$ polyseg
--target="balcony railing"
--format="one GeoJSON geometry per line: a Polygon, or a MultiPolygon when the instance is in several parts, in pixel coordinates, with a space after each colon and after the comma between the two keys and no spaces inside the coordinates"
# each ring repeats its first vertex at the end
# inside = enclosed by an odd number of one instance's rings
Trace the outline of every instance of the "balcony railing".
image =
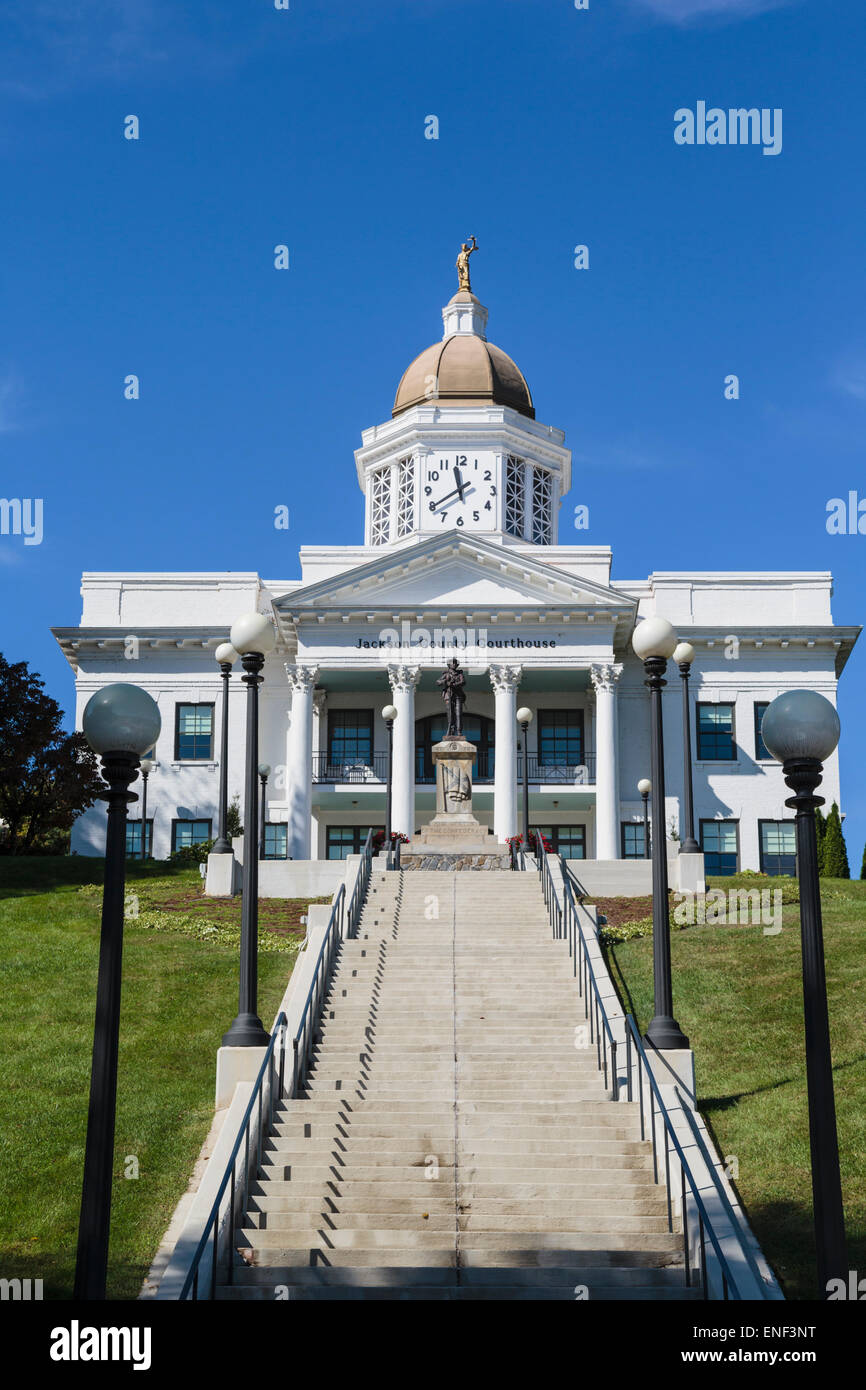
{"type": "MultiPolygon", "coordinates": [[[[494,781],[494,752],[491,748],[487,750],[481,749],[478,753],[473,768],[473,784],[491,783],[494,781]]],[[[421,756],[416,756],[416,784],[435,784],[435,774],[431,766],[425,766],[421,756]]],[[[415,751],[421,753],[421,749],[415,751]]]]}
{"type": "MultiPolygon", "coordinates": [[[[387,752],[375,752],[366,759],[337,759],[327,753],[313,754],[312,783],[343,784],[356,785],[387,782],[387,752]]],[[[595,784],[596,758],[594,753],[586,753],[580,762],[552,761],[540,758],[537,754],[529,754],[528,773],[530,783],[553,783],[563,785],[591,785],[595,784]]],[[[494,780],[495,751],[490,749],[479,751],[473,769],[474,784],[491,784],[494,780]]],[[[419,756],[416,760],[416,784],[434,784],[435,778],[433,770],[419,756]]],[[[519,784],[523,777],[523,754],[517,753],[517,779],[519,784]]]]}
{"type": "MultiPolygon", "coordinates": [[[[530,782],[578,785],[595,783],[596,765],[596,755],[592,753],[585,753],[579,762],[558,761],[539,758],[538,754],[529,754],[528,763],[528,777],[530,782]]],[[[517,777],[518,783],[522,782],[524,755],[518,752],[517,763],[517,777]]]]}
{"type": "Polygon", "coordinates": [[[364,759],[337,758],[327,753],[318,753],[313,756],[312,783],[330,783],[353,784],[378,783],[387,781],[387,769],[388,755],[384,752],[376,752],[364,759]]]}

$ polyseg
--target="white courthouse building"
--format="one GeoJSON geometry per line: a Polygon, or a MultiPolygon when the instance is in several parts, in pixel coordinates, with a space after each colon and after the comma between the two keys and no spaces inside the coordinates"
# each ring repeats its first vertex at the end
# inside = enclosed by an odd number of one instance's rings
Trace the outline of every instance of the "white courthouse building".
{"type": "MultiPolygon", "coordinates": [[[[398,387],[391,418],[364,431],[354,461],[365,508],[363,544],[303,546],[298,578],[266,579],[255,573],[84,573],[81,625],[53,630],[75,674],[77,727],[90,694],[107,683],[130,680],[150,691],[163,721],[148,787],[148,849],[156,856],[217,834],[222,682],[213,654],[238,616],[255,609],[273,616],[279,639],[262,672],[260,759],[272,766],[266,793],[266,856],[300,860],[342,858],[362,847],[368,827],[384,827],[387,736],[380,710],[395,705],[392,828],[411,835],[434,816],[432,747],[445,733],[445,707],[435,681],[454,654],[468,671],[465,732],[477,748],[473,794],[474,815],[502,841],[519,831],[523,764],[516,708],[532,709],[528,755],[531,819],[565,856],[609,860],[643,856],[643,813],[636,782],[649,775],[649,696],[629,638],[641,617],[661,614],[697,649],[691,677],[695,828],[710,874],[746,869],[793,872],[793,821],[780,768],[762,748],[759,725],[765,705],[786,688],[810,687],[835,702],[837,683],[860,629],[833,624],[831,575],[820,572],[655,572],[645,579],[614,578],[611,546],[579,544],[580,530],[560,535],[560,501],[571,487],[571,457],[561,429],[539,422],[524,374],[486,335],[488,310],[465,288],[443,308],[444,336],[410,363],[398,387]]],[[[679,832],[683,779],[681,681],[670,662],[665,704],[667,825],[679,832]]],[[[239,662],[229,684],[229,797],[242,796],[246,691],[239,662]]],[[[79,818],[72,835],[73,851],[98,855],[104,850],[105,812],[101,802],[79,818]]],[[[825,769],[823,794],[841,803],[836,754],[825,769]]],[[[140,852],[140,804],[130,809],[129,845],[140,852]]]]}

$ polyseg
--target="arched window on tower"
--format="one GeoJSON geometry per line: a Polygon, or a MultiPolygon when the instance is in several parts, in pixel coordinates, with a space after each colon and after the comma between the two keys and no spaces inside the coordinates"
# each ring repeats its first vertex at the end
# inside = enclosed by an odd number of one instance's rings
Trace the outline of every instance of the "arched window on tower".
{"type": "Polygon", "coordinates": [[[376,546],[388,542],[390,527],[391,473],[390,465],[373,473],[371,479],[371,545],[376,546]]]}
{"type": "Polygon", "coordinates": [[[508,534],[522,538],[524,534],[525,512],[525,464],[523,460],[513,455],[508,455],[506,462],[505,509],[505,529],[508,534]]]}
{"type": "Polygon", "coordinates": [[[414,485],[414,461],[411,456],[400,460],[398,470],[397,529],[398,539],[412,532],[414,524],[415,490],[414,485]]]}
{"type": "Polygon", "coordinates": [[[552,537],[552,476],[547,470],[535,466],[532,471],[532,541],[536,544],[550,544],[552,537]]]}

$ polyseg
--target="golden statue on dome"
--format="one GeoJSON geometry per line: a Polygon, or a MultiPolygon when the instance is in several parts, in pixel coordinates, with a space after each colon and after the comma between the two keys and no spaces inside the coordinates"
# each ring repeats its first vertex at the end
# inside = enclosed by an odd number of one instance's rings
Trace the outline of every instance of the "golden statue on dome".
{"type": "Polygon", "coordinates": [[[470,238],[471,245],[467,242],[463,243],[455,264],[458,271],[458,292],[465,291],[471,293],[469,258],[473,252],[478,249],[476,238],[474,236],[470,238]]]}

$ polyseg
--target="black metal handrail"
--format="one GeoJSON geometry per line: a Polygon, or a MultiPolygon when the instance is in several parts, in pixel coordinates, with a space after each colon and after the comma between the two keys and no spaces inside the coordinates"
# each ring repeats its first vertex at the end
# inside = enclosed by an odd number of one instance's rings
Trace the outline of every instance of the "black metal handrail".
{"type": "Polygon", "coordinates": [[[287,1097],[292,1099],[305,1078],[313,1043],[314,1031],[313,1020],[318,1020],[324,995],[329,981],[333,962],[344,935],[345,886],[341,885],[334,899],[329,920],[317,958],[298,1028],[293,1039],[293,1060],[291,1089],[287,1097]]]}
{"type": "Polygon", "coordinates": [[[371,872],[373,851],[372,847],[373,829],[369,828],[361,854],[361,862],[346,917],[346,936],[353,939],[357,934],[360,917],[368,886],[371,872]]]}
{"type": "MultiPolygon", "coordinates": [[[[646,1122],[643,1079],[645,1074],[649,1084],[650,1106],[650,1126],[653,1154],[654,1181],[659,1184],[658,1141],[656,1135],[656,1109],[663,1120],[665,1173],[667,1196],[668,1230],[673,1231],[670,1164],[671,1142],[679,1161],[681,1182],[681,1207],[686,1285],[693,1287],[686,1188],[687,1183],[697,1210],[702,1292],[706,1300],[709,1296],[705,1240],[708,1235],[721,1270],[723,1300],[743,1300],[743,1295],[738,1287],[734,1273],[720,1245],[693,1173],[674,1129],[671,1117],[649,1063],[634,1017],[630,1013],[626,1018],[627,1073],[628,1099],[633,1100],[632,1070],[632,1048],[636,1050],[640,1107],[641,1137],[646,1139],[646,1122]]],[[[717,1193],[730,1212],[730,1205],[710,1156],[704,1155],[717,1193]]],[[[740,1246],[756,1277],[762,1278],[741,1237],[740,1246]]],[[[691,1120],[688,1107],[675,1086],[684,1113],[691,1120]]]]}
{"type": "Polygon", "coordinates": [[[598,1067],[603,1073],[606,1087],[610,1087],[612,1100],[619,1099],[619,1083],[617,1071],[617,1043],[604,1003],[598,981],[589,956],[588,947],[564,859],[560,856],[563,885],[562,924],[573,966],[573,974],[578,979],[579,993],[584,1002],[585,1015],[590,1025],[590,1045],[595,1043],[598,1067]]]}
{"type": "MultiPolygon", "coordinates": [[[[256,1141],[255,1172],[260,1168],[265,1134],[265,1077],[267,1073],[267,1130],[271,1131],[275,1104],[294,1097],[305,1078],[314,1039],[314,1021],[318,1020],[336,954],[344,938],[346,924],[345,885],[341,884],[335,896],[298,1027],[292,1042],[293,1057],[291,1081],[287,1091],[285,1070],[287,1017],[282,1012],[277,1020],[219,1187],[179,1296],[180,1300],[199,1299],[199,1269],[203,1255],[211,1241],[213,1246],[209,1297],[214,1300],[220,1255],[220,1221],[225,1195],[229,1190],[228,1229],[225,1247],[227,1283],[233,1282],[236,1220],[246,1210],[252,1170],[250,1160],[250,1124],[253,1112],[257,1106],[258,1120],[256,1141]],[[238,1203],[237,1159],[243,1143],[244,1159],[241,1171],[242,1196],[238,1203]],[[281,1043],[278,1074],[275,1078],[275,1052],[278,1039],[281,1043]]],[[[371,834],[367,835],[365,854],[370,844],[371,834]]]]}
{"type": "Polygon", "coordinates": [[[279,1068],[279,1090],[281,1099],[284,1085],[286,1014],[280,1013],[272,1033],[221,1182],[179,1296],[181,1302],[190,1297],[197,1302],[199,1295],[199,1267],[209,1243],[213,1244],[209,1297],[214,1300],[219,1262],[219,1240],[220,1216],[226,1191],[230,1189],[229,1208],[228,1270],[230,1283],[233,1265],[234,1239],[237,1211],[246,1207],[250,1172],[250,1124],[254,1109],[258,1109],[257,1164],[262,1161],[264,1082],[266,1072],[269,1077],[268,1097],[269,1128],[273,1121],[274,1095],[274,1059],[277,1042],[281,1042],[279,1068]],[[237,1205],[237,1158],[242,1142],[245,1148],[244,1164],[242,1169],[243,1189],[241,1208],[237,1205]]]}
{"type": "Polygon", "coordinates": [[[402,842],[399,836],[394,835],[392,839],[387,851],[386,860],[386,870],[395,871],[399,871],[401,867],[401,846],[402,842]]]}
{"type": "Polygon", "coordinates": [[[526,864],[525,851],[522,842],[516,837],[509,841],[511,866],[512,871],[526,871],[526,864]]]}
{"type": "MultiPolygon", "coordinates": [[[[690,1188],[697,1210],[702,1288],[704,1299],[709,1295],[704,1243],[708,1235],[721,1267],[724,1298],[742,1299],[729,1262],[723,1254],[689,1164],[674,1130],[670,1114],[651,1070],[633,1016],[625,1018],[627,1055],[626,1078],[628,1101],[633,1099],[633,1073],[632,1046],[637,1048],[638,1084],[640,1107],[641,1139],[647,1138],[643,1077],[645,1069],[650,1089],[650,1125],[652,1141],[654,1181],[660,1182],[655,1116],[656,1109],[663,1119],[665,1140],[665,1175],[668,1229],[673,1232],[670,1161],[672,1143],[680,1163],[683,1235],[686,1284],[692,1286],[692,1273],[686,1186],[690,1188]]],[[[589,955],[587,944],[564,859],[560,856],[563,885],[563,903],[560,909],[547,853],[536,830],[539,872],[554,938],[567,940],[590,1028],[590,1044],[595,1043],[598,1064],[614,1102],[619,1099],[620,1085],[617,1073],[617,1044],[589,955]]],[[[687,1106],[675,1091],[723,1205],[736,1230],[736,1223],[730,1202],[699,1135],[696,1123],[687,1106]]],[[[740,1245],[754,1275],[761,1282],[761,1276],[753,1256],[740,1238],[740,1245]]]]}

